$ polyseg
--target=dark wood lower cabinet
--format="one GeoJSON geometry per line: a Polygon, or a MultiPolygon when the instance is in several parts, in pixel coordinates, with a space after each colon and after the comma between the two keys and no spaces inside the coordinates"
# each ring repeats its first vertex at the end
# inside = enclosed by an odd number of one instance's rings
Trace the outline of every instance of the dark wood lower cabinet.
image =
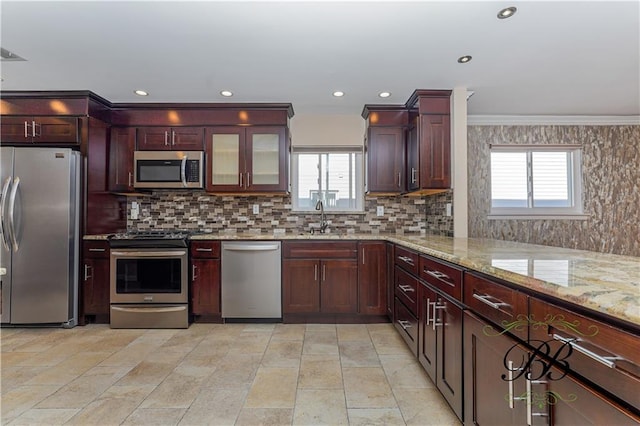
{"type": "Polygon", "coordinates": [[[458,417],[463,419],[463,368],[462,364],[463,310],[446,297],[436,292],[429,286],[421,282],[418,291],[419,328],[418,345],[418,359],[458,417]]]}
{"type": "Polygon", "coordinates": [[[211,316],[220,315],[220,260],[216,259],[192,259],[192,290],[191,294],[192,306],[192,314],[202,316],[211,316]]]}
{"type": "Polygon", "coordinates": [[[283,313],[315,313],[320,311],[320,286],[318,278],[319,274],[319,261],[315,260],[301,259],[285,259],[283,262],[283,313]]]}
{"type": "Polygon", "coordinates": [[[387,264],[387,244],[384,242],[359,242],[358,247],[358,286],[359,294],[358,313],[368,315],[384,315],[387,311],[387,283],[388,279],[387,264]]]}
{"type": "Polygon", "coordinates": [[[106,241],[83,241],[83,248],[82,285],[81,287],[82,303],[81,313],[86,317],[90,315],[92,322],[103,323],[109,323],[110,305],[110,269],[109,246],[106,241]]]}

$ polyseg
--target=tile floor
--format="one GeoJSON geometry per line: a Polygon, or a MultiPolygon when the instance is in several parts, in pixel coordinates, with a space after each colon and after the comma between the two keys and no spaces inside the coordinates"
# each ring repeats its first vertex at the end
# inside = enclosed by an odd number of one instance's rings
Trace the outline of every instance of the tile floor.
{"type": "Polygon", "coordinates": [[[1,356],[1,425],[52,425],[57,424],[122,425],[293,425],[459,425],[458,421],[391,324],[357,325],[195,324],[186,330],[113,330],[102,324],[70,329],[4,329],[0,330],[1,356]]]}

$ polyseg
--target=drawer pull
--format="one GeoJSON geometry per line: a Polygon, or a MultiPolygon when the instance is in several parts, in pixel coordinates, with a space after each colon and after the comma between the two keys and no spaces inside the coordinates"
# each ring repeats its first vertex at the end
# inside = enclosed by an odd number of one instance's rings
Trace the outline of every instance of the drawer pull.
{"type": "Polygon", "coordinates": [[[412,327],[410,322],[405,320],[398,320],[398,322],[403,329],[406,330],[412,327]]]}
{"type": "Polygon", "coordinates": [[[196,248],[196,251],[199,252],[211,252],[214,250],[211,248],[196,248]]]}
{"type": "Polygon", "coordinates": [[[575,343],[581,340],[577,338],[565,338],[554,333],[552,336],[554,340],[557,340],[572,347],[572,348],[594,360],[610,368],[615,368],[616,366],[615,360],[624,360],[624,358],[618,357],[603,356],[595,353],[575,343]]]}
{"type": "Polygon", "coordinates": [[[523,400],[527,398],[524,396],[514,397],[514,384],[513,371],[522,371],[522,368],[513,368],[513,361],[509,359],[507,368],[508,368],[508,385],[509,405],[509,409],[513,409],[515,405],[514,402],[517,400],[523,400]]]}
{"type": "Polygon", "coordinates": [[[104,248],[89,248],[89,251],[92,252],[104,252],[107,250],[104,248]]]}
{"type": "Polygon", "coordinates": [[[491,307],[498,310],[503,306],[511,306],[507,303],[503,302],[494,303],[487,299],[493,297],[489,295],[480,295],[474,292],[473,297],[473,298],[478,300],[491,307]]]}
{"type": "Polygon", "coordinates": [[[197,278],[198,277],[196,273],[197,269],[197,267],[194,263],[192,266],[192,281],[195,281],[197,278]]]}
{"type": "Polygon", "coordinates": [[[398,286],[402,291],[406,293],[409,292],[415,292],[414,288],[408,285],[399,284],[398,286]]]}
{"type": "Polygon", "coordinates": [[[447,274],[437,271],[424,269],[424,272],[433,277],[437,279],[449,282],[452,282],[452,280],[447,274]]]}
{"type": "Polygon", "coordinates": [[[89,271],[92,270],[92,266],[87,264],[85,264],[84,267],[84,280],[86,281],[93,278],[93,277],[92,273],[90,276],[89,271]]]}
{"type": "Polygon", "coordinates": [[[526,391],[527,399],[526,397],[527,409],[527,426],[533,426],[533,417],[548,417],[548,414],[544,413],[537,413],[533,412],[533,401],[532,384],[545,384],[548,382],[537,380],[532,380],[526,379],[526,391]]]}
{"type": "Polygon", "coordinates": [[[398,258],[406,263],[410,264],[411,266],[415,266],[415,264],[411,258],[410,257],[402,256],[398,256],[398,258]]]}
{"type": "Polygon", "coordinates": [[[440,309],[446,309],[446,305],[439,305],[438,302],[432,302],[433,309],[432,324],[432,328],[435,332],[437,326],[442,326],[445,324],[442,322],[437,322],[438,319],[436,311],[440,309]]]}

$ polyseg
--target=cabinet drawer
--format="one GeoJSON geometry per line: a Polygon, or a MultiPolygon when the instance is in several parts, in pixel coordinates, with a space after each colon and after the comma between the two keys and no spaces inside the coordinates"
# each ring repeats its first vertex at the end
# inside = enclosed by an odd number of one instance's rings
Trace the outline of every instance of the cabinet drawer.
{"type": "Polygon", "coordinates": [[[415,356],[417,354],[418,336],[418,320],[396,296],[394,305],[395,307],[395,320],[394,325],[415,356]]]}
{"type": "Polygon", "coordinates": [[[473,312],[478,314],[492,322],[497,326],[496,333],[507,328],[510,333],[525,341],[528,339],[528,325],[527,321],[528,313],[527,296],[517,291],[496,283],[474,275],[465,273],[464,276],[464,304],[468,306],[473,312]],[[523,322],[519,324],[514,323],[519,320],[523,322]]]}
{"type": "Polygon", "coordinates": [[[417,299],[418,279],[409,274],[400,268],[396,266],[395,271],[395,278],[394,293],[407,307],[414,316],[417,316],[417,299]]]}
{"type": "MultiPolygon", "coordinates": [[[[529,305],[530,318],[533,325],[530,328],[530,345],[536,347],[545,342],[549,343],[551,356],[558,352],[568,339],[577,339],[571,343],[573,350],[565,360],[569,368],[613,394],[636,407],[640,407],[640,342],[640,336],[534,298],[530,298],[529,305]]],[[[565,347],[560,354],[564,357],[569,350],[565,347]]]]}
{"type": "Polygon", "coordinates": [[[220,241],[190,241],[190,252],[192,258],[220,258],[220,241]]]}
{"type": "Polygon", "coordinates": [[[396,265],[409,272],[416,276],[418,275],[419,259],[419,255],[415,252],[396,245],[395,250],[395,254],[394,261],[396,265]]]}
{"type": "Polygon", "coordinates": [[[430,284],[457,300],[462,301],[462,270],[428,257],[420,256],[420,277],[430,284]]]}
{"type": "Polygon", "coordinates": [[[110,248],[107,241],[95,241],[83,240],[83,257],[88,258],[109,258],[109,252],[110,248]]]}
{"type": "Polygon", "coordinates": [[[357,242],[311,242],[307,241],[303,242],[296,241],[292,242],[286,241],[283,244],[283,257],[288,258],[314,258],[327,259],[331,258],[352,259],[357,259],[357,242]]]}

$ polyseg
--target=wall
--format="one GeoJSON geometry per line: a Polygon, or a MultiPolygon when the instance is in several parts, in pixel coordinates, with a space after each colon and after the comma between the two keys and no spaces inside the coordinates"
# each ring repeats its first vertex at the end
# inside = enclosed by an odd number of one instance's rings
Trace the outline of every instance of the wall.
{"type": "Polygon", "coordinates": [[[541,125],[533,126],[485,126],[474,125],[468,126],[469,204],[469,236],[490,238],[634,256],[640,256],[640,126],[541,125]],[[489,147],[490,143],[499,144],[581,144],[583,148],[582,158],[583,168],[583,202],[585,213],[589,215],[588,220],[487,220],[490,207],[490,166],[489,147]]]}
{"type": "MultiPolygon", "coordinates": [[[[310,227],[317,227],[319,222],[319,213],[308,213],[292,212],[290,196],[254,196],[238,197],[213,195],[201,192],[189,192],[155,191],[150,196],[140,197],[132,197],[129,204],[134,201],[140,203],[140,216],[135,220],[128,218],[128,230],[145,231],[155,229],[179,229],[197,232],[221,232],[230,233],[247,232],[263,234],[280,233],[296,234],[309,231],[310,227]],[[254,204],[260,205],[260,214],[254,215],[251,210],[254,204]]],[[[447,202],[451,202],[451,193],[446,193],[435,196],[423,197],[366,197],[365,202],[365,214],[326,214],[330,232],[342,232],[353,233],[357,232],[410,234],[415,233],[431,233],[452,236],[452,217],[439,220],[447,202]],[[385,213],[383,217],[376,217],[376,206],[383,206],[385,213]]]]}
{"type": "Polygon", "coordinates": [[[290,125],[290,129],[292,137],[292,145],[297,146],[323,146],[327,145],[336,146],[362,146],[364,142],[365,126],[365,120],[359,115],[296,115],[291,120],[290,125]]]}

